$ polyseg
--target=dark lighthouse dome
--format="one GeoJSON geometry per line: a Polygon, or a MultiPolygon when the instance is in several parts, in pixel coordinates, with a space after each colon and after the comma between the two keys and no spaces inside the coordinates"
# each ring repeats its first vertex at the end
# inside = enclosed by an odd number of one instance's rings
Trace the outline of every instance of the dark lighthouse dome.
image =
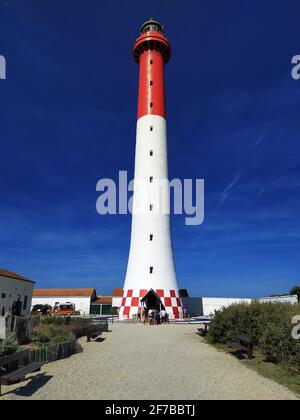
{"type": "Polygon", "coordinates": [[[164,33],[163,32],[164,28],[163,25],[153,18],[151,18],[141,26],[141,33],[154,32],[164,33]]]}

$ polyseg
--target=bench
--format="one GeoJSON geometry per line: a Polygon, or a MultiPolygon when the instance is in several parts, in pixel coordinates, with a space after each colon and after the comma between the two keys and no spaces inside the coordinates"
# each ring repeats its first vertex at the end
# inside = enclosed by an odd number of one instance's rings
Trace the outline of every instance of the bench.
{"type": "Polygon", "coordinates": [[[78,338],[86,336],[88,342],[93,338],[97,338],[103,332],[108,332],[109,330],[108,326],[108,322],[99,322],[95,320],[87,319],[81,319],[77,320],[73,320],[70,324],[70,328],[74,335],[78,338]]]}
{"type": "Polygon", "coordinates": [[[237,335],[236,337],[236,341],[232,342],[228,342],[227,345],[234,350],[235,350],[236,353],[247,354],[249,360],[253,359],[253,347],[254,347],[252,339],[246,336],[242,335],[237,335]]]}
{"type": "Polygon", "coordinates": [[[204,328],[198,328],[198,333],[200,336],[204,337],[208,334],[208,330],[211,323],[211,320],[203,320],[202,324],[204,325],[204,328]]]}
{"type": "Polygon", "coordinates": [[[92,340],[90,339],[95,339],[101,335],[103,331],[103,327],[102,326],[92,325],[87,328],[86,329],[87,342],[89,342],[92,340]]]}
{"type": "Polygon", "coordinates": [[[198,330],[198,334],[203,337],[205,337],[207,335],[208,331],[208,329],[206,328],[199,328],[198,330]]]}
{"type": "Polygon", "coordinates": [[[26,376],[32,373],[37,372],[41,370],[41,364],[35,363],[29,364],[29,360],[30,350],[25,350],[6,357],[0,358],[0,397],[1,395],[1,385],[11,385],[25,380],[26,376]]]}

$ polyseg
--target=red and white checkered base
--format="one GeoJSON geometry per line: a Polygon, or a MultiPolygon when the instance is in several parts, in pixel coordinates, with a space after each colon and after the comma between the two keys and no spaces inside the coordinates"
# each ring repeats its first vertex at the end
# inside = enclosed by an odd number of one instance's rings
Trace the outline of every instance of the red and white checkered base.
{"type": "MultiPolygon", "coordinates": [[[[119,315],[119,319],[132,319],[132,317],[138,313],[138,309],[141,305],[140,301],[150,290],[130,290],[124,290],[122,303],[120,308],[119,315]]],[[[166,290],[158,289],[154,291],[159,296],[164,307],[169,316],[169,319],[183,319],[183,309],[182,302],[179,296],[178,291],[172,290],[166,290]]]]}

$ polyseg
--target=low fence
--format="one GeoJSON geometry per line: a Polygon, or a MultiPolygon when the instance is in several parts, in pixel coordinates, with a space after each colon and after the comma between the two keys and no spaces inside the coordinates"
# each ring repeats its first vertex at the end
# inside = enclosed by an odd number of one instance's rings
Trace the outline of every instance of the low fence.
{"type": "Polygon", "coordinates": [[[36,316],[22,317],[18,317],[13,315],[5,320],[6,326],[6,333],[13,333],[21,345],[29,342],[34,328],[39,324],[40,318],[36,316]]]}
{"type": "Polygon", "coordinates": [[[108,332],[108,324],[107,320],[99,320],[91,318],[72,318],[68,319],[67,324],[71,331],[78,337],[84,336],[89,329],[93,327],[97,328],[97,331],[102,332],[108,332]]]}
{"type": "Polygon", "coordinates": [[[30,363],[37,363],[44,364],[48,363],[67,358],[73,355],[76,351],[76,338],[74,334],[70,333],[69,340],[54,345],[50,345],[36,350],[30,350],[30,363]]]}

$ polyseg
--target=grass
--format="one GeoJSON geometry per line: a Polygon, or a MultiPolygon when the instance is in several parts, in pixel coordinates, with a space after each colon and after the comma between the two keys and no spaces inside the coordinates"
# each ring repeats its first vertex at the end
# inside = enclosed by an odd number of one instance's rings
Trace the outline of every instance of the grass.
{"type": "MultiPolygon", "coordinates": [[[[289,371],[285,366],[281,365],[277,365],[265,361],[265,357],[256,347],[254,353],[255,357],[252,361],[245,360],[241,360],[241,363],[245,366],[255,371],[264,377],[272,380],[286,387],[292,391],[298,396],[300,397],[300,374],[294,374],[289,371]]],[[[232,354],[232,350],[227,346],[223,344],[218,343],[214,343],[209,336],[203,339],[207,344],[211,345],[216,349],[224,352],[228,354],[232,354]]]]}
{"type": "Polygon", "coordinates": [[[70,329],[66,326],[62,325],[58,325],[44,324],[41,323],[33,330],[31,344],[35,346],[42,347],[50,345],[59,343],[67,340],[70,334],[70,329]]]}

